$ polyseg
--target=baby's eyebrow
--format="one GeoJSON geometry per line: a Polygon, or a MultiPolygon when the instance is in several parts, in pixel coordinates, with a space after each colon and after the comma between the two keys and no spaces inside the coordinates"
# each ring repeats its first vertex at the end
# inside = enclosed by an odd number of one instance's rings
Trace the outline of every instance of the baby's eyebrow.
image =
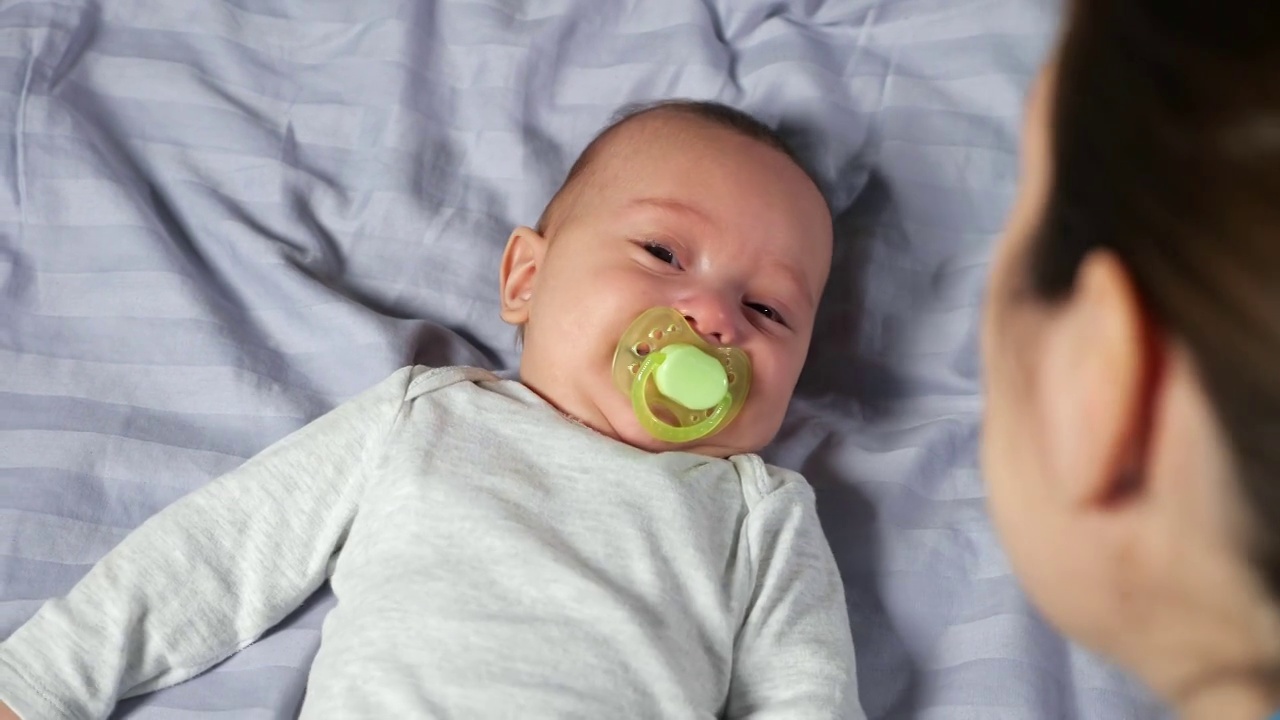
{"type": "MultiPolygon", "coordinates": [[[[710,222],[710,218],[707,214],[695,207],[678,199],[657,196],[639,198],[629,202],[626,207],[631,208],[654,208],[692,216],[704,222],[710,222]]],[[[803,301],[806,308],[814,308],[818,303],[818,298],[814,298],[814,293],[802,272],[792,265],[784,262],[776,262],[772,265],[780,271],[783,278],[803,301]]]]}
{"type": "Polygon", "coordinates": [[[778,262],[774,265],[781,273],[786,282],[791,284],[798,297],[802,298],[806,308],[816,307],[818,301],[803,275],[798,269],[787,263],[778,262]]]}
{"type": "Polygon", "coordinates": [[[705,222],[711,221],[709,216],[697,208],[687,203],[673,198],[655,197],[645,197],[631,201],[627,207],[653,208],[694,216],[705,222]]]}

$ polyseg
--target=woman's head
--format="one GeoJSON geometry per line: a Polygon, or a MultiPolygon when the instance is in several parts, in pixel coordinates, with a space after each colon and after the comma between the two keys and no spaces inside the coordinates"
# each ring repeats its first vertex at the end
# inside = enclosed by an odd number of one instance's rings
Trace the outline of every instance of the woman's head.
{"type": "Polygon", "coordinates": [[[983,451],[993,514],[1028,591],[1051,619],[1068,633],[1118,657],[1168,692],[1202,680],[1182,650],[1199,646],[1197,658],[1237,663],[1241,672],[1280,657],[1280,547],[1280,5],[1252,0],[1210,4],[1144,0],[1081,0],[1074,4],[1059,51],[1033,91],[1024,140],[1022,188],[993,269],[984,343],[989,398],[983,451]],[[1198,616],[1208,624],[1170,626],[1198,616]],[[1248,637],[1258,649],[1236,653],[1248,637]]]}

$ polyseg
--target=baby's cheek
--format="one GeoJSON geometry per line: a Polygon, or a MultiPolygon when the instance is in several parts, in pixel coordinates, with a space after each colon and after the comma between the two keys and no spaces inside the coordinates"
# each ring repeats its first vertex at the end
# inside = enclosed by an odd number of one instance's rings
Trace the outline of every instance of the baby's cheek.
{"type": "Polygon", "coordinates": [[[763,387],[757,387],[755,400],[756,406],[752,412],[752,428],[754,432],[766,433],[771,434],[777,430],[785,416],[790,398],[790,393],[780,392],[776,389],[767,389],[763,387]]]}

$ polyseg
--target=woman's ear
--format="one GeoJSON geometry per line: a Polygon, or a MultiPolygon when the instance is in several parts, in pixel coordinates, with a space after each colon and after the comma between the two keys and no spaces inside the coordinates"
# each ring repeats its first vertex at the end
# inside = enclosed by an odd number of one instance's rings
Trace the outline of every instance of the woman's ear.
{"type": "Polygon", "coordinates": [[[1113,252],[1095,249],[1081,262],[1073,292],[1057,309],[1046,330],[1045,363],[1038,385],[1046,427],[1045,459],[1060,498],[1079,510],[1110,510],[1145,493],[1145,472],[1153,412],[1166,350],[1158,340],[1156,329],[1143,305],[1128,270],[1113,252]]]}
{"type": "Polygon", "coordinates": [[[500,272],[501,318],[511,325],[522,325],[528,321],[538,271],[545,255],[547,240],[533,228],[522,226],[515,229],[509,238],[502,260],[500,272]]]}

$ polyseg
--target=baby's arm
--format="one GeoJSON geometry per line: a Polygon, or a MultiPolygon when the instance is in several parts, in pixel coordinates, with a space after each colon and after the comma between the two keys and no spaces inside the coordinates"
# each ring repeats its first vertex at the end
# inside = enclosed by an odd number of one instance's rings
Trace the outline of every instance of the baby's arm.
{"type": "Polygon", "coordinates": [[[854,720],[865,717],[857,697],[853,647],[842,585],[833,556],[818,522],[812,489],[798,478],[764,498],[748,513],[746,534],[756,571],[755,591],[735,645],[734,666],[725,718],[761,720],[765,718],[854,720]]]}
{"type": "Polygon", "coordinates": [[[364,486],[363,460],[384,437],[398,414],[414,371],[407,367],[365,393],[268,448],[239,468],[185,497],[152,517],[108,553],[64,598],[52,599],[0,646],[0,700],[25,718],[104,718],[119,699],[186,680],[248,644],[286,616],[326,579],[330,558],[342,544],[364,486]]]}

